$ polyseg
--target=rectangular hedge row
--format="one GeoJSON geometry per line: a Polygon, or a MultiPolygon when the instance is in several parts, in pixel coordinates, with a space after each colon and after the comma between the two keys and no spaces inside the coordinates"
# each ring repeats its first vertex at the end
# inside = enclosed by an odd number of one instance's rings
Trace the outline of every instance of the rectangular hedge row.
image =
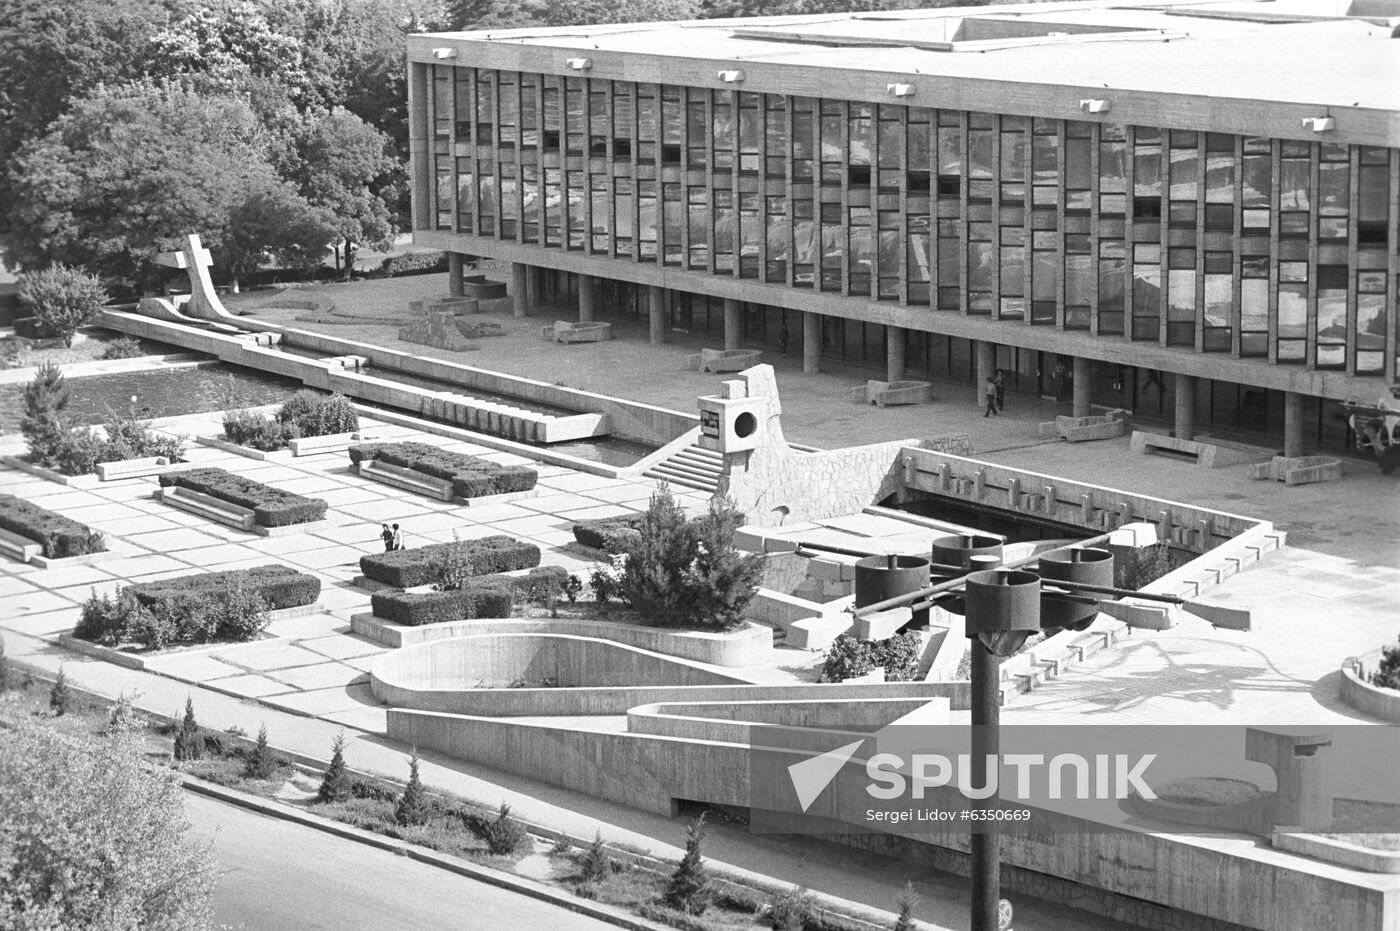
{"type": "Polygon", "coordinates": [[[644,519],[641,513],[627,516],[597,520],[585,521],[575,524],[572,529],[575,539],[580,545],[614,554],[622,552],[625,544],[628,540],[637,538],[644,519]]]}
{"type": "Polygon", "coordinates": [[[372,609],[375,616],[408,626],[419,626],[475,618],[505,618],[511,616],[514,602],[518,597],[528,598],[532,590],[546,583],[561,587],[568,574],[561,566],[536,567],[523,577],[509,577],[498,575],[480,576],[461,589],[420,593],[383,591],[372,594],[372,609]]]}
{"type": "Polygon", "coordinates": [[[236,505],[253,509],[256,524],[266,527],[275,527],[309,522],[324,518],[328,503],[321,499],[301,496],[241,477],[220,468],[201,468],[184,471],[163,473],[158,477],[161,487],[179,486],[216,497],[236,505]]]}
{"type": "Polygon", "coordinates": [[[454,495],[467,498],[532,490],[539,479],[536,470],[520,465],[502,465],[474,456],[446,451],[427,444],[413,442],[361,444],[349,447],[349,456],[353,464],[376,459],[390,465],[411,469],[433,477],[451,481],[454,495]]]}
{"type": "Polygon", "coordinates": [[[470,560],[475,575],[513,571],[539,566],[541,555],[540,547],[502,535],[497,535],[475,540],[457,541],[411,549],[363,555],[360,559],[361,573],[368,578],[398,588],[406,588],[428,584],[435,581],[438,568],[450,554],[470,560]]]}
{"type": "Polygon", "coordinates": [[[0,494],[0,527],[41,544],[45,558],[58,558],[85,555],[107,550],[103,534],[87,526],[12,495],[0,494]]]}
{"type": "Polygon", "coordinates": [[[145,607],[149,607],[167,598],[184,593],[219,592],[229,589],[239,581],[258,592],[268,604],[269,611],[314,604],[319,596],[322,582],[317,577],[280,565],[267,565],[245,569],[199,573],[127,586],[126,591],[145,607]]]}

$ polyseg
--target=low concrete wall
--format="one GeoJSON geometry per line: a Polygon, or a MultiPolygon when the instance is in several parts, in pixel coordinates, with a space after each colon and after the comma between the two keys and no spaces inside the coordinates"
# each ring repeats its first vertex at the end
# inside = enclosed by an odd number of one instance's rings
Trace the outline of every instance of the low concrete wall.
{"type": "Polygon", "coordinates": [[[813,753],[818,753],[830,748],[833,733],[846,732],[856,738],[907,715],[917,715],[920,724],[946,724],[951,703],[949,698],[877,699],[785,702],[679,703],[642,706],[628,712],[628,733],[675,737],[689,740],[763,745],[765,731],[782,731],[782,746],[802,746],[807,736],[813,753]]]}
{"type": "Polygon", "coordinates": [[[1346,704],[1364,713],[1385,721],[1400,723],[1400,691],[1374,686],[1361,677],[1367,665],[1374,666],[1381,654],[1378,650],[1367,654],[1355,662],[1348,662],[1343,665],[1340,693],[1346,704]]]}
{"type": "Polygon", "coordinates": [[[420,626],[399,625],[367,613],[352,615],[351,622],[354,632],[395,648],[478,634],[543,633],[597,638],[653,652],[722,667],[751,667],[767,662],[772,655],[772,630],[752,622],[730,632],[679,631],[606,621],[571,619],[474,619],[420,626]]]}

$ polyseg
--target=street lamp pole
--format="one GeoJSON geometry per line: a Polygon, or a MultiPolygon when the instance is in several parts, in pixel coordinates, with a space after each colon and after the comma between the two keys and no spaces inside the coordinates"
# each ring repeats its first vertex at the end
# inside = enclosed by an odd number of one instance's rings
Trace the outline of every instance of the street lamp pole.
{"type": "MultiPolygon", "coordinates": [[[[977,638],[970,639],[971,721],[971,785],[987,786],[989,757],[995,761],[999,755],[999,676],[1000,659],[977,638]]],[[[996,820],[971,823],[970,845],[972,878],[971,931],[995,931],[998,927],[998,908],[1000,897],[1000,838],[996,820]]]]}

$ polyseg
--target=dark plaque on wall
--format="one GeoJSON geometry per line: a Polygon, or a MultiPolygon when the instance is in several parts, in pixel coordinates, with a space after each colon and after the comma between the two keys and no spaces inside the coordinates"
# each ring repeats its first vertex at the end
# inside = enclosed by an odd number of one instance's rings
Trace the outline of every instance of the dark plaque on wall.
{"type": "Polygon", "coordinates": [[[700,423],[703,436],[720,437],[721,417],[720,412],[716,410],[702,409],[700,412],[700,423]]]}

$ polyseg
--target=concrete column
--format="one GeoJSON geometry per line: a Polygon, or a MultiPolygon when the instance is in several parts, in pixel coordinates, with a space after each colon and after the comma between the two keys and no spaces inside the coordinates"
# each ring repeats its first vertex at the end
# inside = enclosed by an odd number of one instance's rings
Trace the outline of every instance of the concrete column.
{"type": "Polygon", "coordinates": [[[649,304],[649,342],[655,346],[664,343],[666,327],[665,302],[665,289],[658,286],[648,286],[649,304]]]}
{"type": "Polygon", "coordinates": [[[1194,417],[1196,381],[1194,377],[1177,373],[1175,377],[1175,436],[1179,439],[1191,439],[1194,434],[1194,417]]]}
{"type": "Polygon", "coordinates": [[[906,330],[901,327],[887,325],[885,329],[887,358],[886,380],[891,382],[904,380],[906,370],[906,330]]]}
{"type": "Polygon", "coordinates": [[[803,373],[812,374],[820,372],[821,332],[822,319],[819,314],[812,312],[803,312],[802,317],[803,343],[803,373]]]}
{"type": "Polygon", "coordinates": [[[1297,457],[1305,455],[1304,448],[1303,407],[1303,395],[1295,392],[1285,392],[1284,431],[1284,455],[1288,457],[1297,457]]]}
{"type": "Polygon", "coordinates": [[[985,341],[974,341],[975,351],[977,386],[980,402],[980,393],[986,380],[994,374],[995,368],[995,344],[985,341]]]}
{"type": "Polygon", "coordinates": [[[460,297],[464,295],[463,278],[464,258],[462,254],[454,252],[448,252],[448,279],[449,295],[453,297],[460,297]]]}
{"type": "Polygon", "coordinates": [[[588,275],[579,275],[579,296],[578,321],[582,323],[593,322],[595,315],[595,277],[588,275]]]}
{"type": "Polygon", "coordinates": [[[570,282],[570,273],[564,270],[558,270],[556,276],[556,287],[558,300],[561,305],[566,306],[569,298],[570,282]]]}
{"type": "Polygon", "coordinates": [[[1073,407],[1071,416],[1078,417],[1086,417],[1091,415],[1091,366],[1088,358],[1074,357],[1072,371],[1073,375],[1072,394],[1073,407]]]}
{"type": "Polygon", "coordinates": [[[512,281],[510,290],[513,302],[513,317],[522,318],[528,316],[529,302],[527,293],[528,285],[528,267],[522,263],[512,263],[512,281]]]}
{"type": "Polygon", "coordinates": [[[725,299],[723,305],[724,350],[734,350],[740,348],[742,332],[742,320],[739,300],[725,299]]]}

